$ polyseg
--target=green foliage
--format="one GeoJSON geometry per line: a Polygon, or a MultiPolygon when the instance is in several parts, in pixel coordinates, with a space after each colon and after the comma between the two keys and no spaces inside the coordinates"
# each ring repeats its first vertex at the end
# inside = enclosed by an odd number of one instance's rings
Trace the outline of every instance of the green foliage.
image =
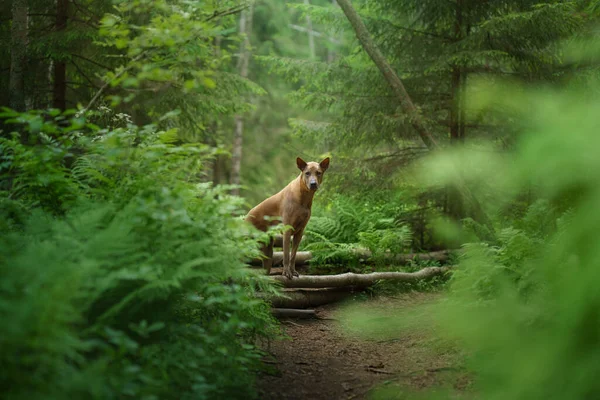
{"type": "Polygon", "coordinates": [[[312,217],[305,232],[305,249],[313,252],[312,262],[319,264],[350,263],[356,265],[360,260],[365,249],[371,252],[371,259],[376,263],[384,261],[384,257],[405,252],[411,245],[411,231],[407,226],[396,223],[389,209],[376,203],[361,202],[342,195],[334,197],[321,214],[312,217]]]}
{"type": "MultiPolygon", "coordinates": [[[[14,139],[2,139],[0,243],[0,367],[3,372],[0,382],[6,399],[57,398],[196,398],[252,398],[254,373],[260,366],[260,351],[253,345],[259,337],[270,337],[277,332],[267,305],[254,297],[255,290],[272,291],[268,282],[244,267],[243,260],[257,255],[257,246],[249,227],[238,217],[241,200],[226,194],[226,188],[197,183],[197,177],[213,151],[202,146],[172,145],[172,133],[151,126],[102,129],[79,118],[53,112],[21,114],[5,111],[4,115],[19,123],[34,146],[23,144],[15,133],[14,139]]],[[[108,115],[116,124],[122,117],[108,115]]]]}
{"type": "Polygon", "coordinates": [[[122,94],[111,96],[113,104],[133,101],[145,103],[150,116],[160,116],[163,109],[177,109],[182,112],[174,120],[181,129],[179,137],[187,141],[215,142],[216,138],[206,130],[220,118],[249,111],[254,108],[247,96],[265,94],[264,90],[254,82],[240,77],[229,68],[232,58],[230,47],[237,46],[238,34],[234,31],[235,19],[230,15],[243,9],[247,4],[237,1],[228,1],[216,3],[196,3],[184,1],[140,1],[119,1],[113,12],[103,17],[99,31],[103,39],[102,43],[109,51],[126,54],[128,62],[117,69],[106,73],[104,79],[113,87],[121,87],[130,93],[126,96],[122,94]],[[155,92],[162,92],[156,97],[155,92]]]}
{"type": "MultiPolygon", "coordinates": [[[[501,248],[472,245],[468,250],[461,274],[456,275],[454,297],[460,307],[451,307],[454,323],[448,325],[465,340],[474,353],[473,363],[480,376],[478,388],[487,398],[533,399],[538,398],[594,398],[600,393],[596,380],[597,366],[592,360],[597,357],[598,340],[594,333],[599,322],[597,313],[592,311],[598,307],[597,283],[599,278],[596,266],[599,248],[592,238],[599,217],[597,181],[598,161],[591,149],[598,145],[595,114],[588,113],[599,104],[597,97],[592,101],[581,92],[527,92],[510,102],[511,109],[528,124],[530,133],[523,137],[514,160],[515,169],[508,171],[521,186],[535,181],[540,194],[549,199],[532,205],[517,228],[507,228],[501,233],[501,248]],[[564,214],[554,211],[567,197],[573,208],[564,214]],[[529,115],[523,115],[518,107],[536,103],[536,107],[528,109],[529,115]],[[469,306],[468,316],[463,312],[465,304],[479,304],[482,299],[490,299],[477,307],[469,306]],[[484,286],[485,290],[468,290],[484,286]]],[[[493,91],[495,98],[506,98],[506,91],[493,91]]]]}
{"type": "MultiPolygon", "coordinates": [[[[399,76],[423,119],[428,130],[442,146],[459,139],[479,148],[480,142],[489,143],[490,151],[502,151],[511,146],[517,131],[516,125],[507,123],[502,107],[491,107],[485,110],[471,108],[474,98],[466,92],[467,85],[479,76],[492,82],[507,75],[526,82],[562,82],[575,65],[565,63],[560,40],[582,34],[585,30],[584,2],[528,1],[463,1],[367,0],[353,3],[374,40],[393,69],[399,76]]],[[[380,72],[361,47],[340,9],[329,5],[297,5],[292,6],[335,31],[332,35],[342,39],[347,47],[331,62],[273,55],[259,58],[273,73],[299,84],[289,98],[296,104],[321,113],[312,118],[296,117],[289,119],[295,135],[303,141],[334,148],[341,182],[338,188],[348,194],[362,196],[366,187],[378,190],[395,190],[411,181],[404,171],[405,167],[420,159],[426,152],[405,114],[400,111],[398,100],[380,72]]],[[[426,206],[448,214],[458,199],[432,193],[425,193],[430,201],[426,206]]],[[[420,189],[413,187],[406,202],[421,194],[420,189]]],[[[452,216],[459,218],[465,217],[459,209],[452,216]]]]}
{"type": "MultiPolygon", "coordinates": [[[[464,245],[464,253],[451,281],[450,298],[427,310],[428,315],[435,315],[446,337],[459,340],[468,352],[468,368],[476,374],[473,389],[476,398],[495,399],[583,399],[599,397],[600,387],[597,382],[598,335],[600,299],[597,288],[600,277],[597,266],[600,253],[595,234],[600,218],[597,205],[600,201],[598,186],[599,159],[593,151],[598,145],[596,109],[600,103],[594,83],[585,91],[564,89],[527,89],[506,83],[501,87],[479,87],[479,105],[483,107],[502,105],[526,130],[516,144],[517,152],[501,156],[507,162],[501,163],[489,156],[490,164],[465,172],[466,178],[475,181],[486,175],[502,211],[514,203],[520,206],[524,193],[533,193],[534,202],[509,218],[505,212],[497,222],[498,233],[496,242],[473,241],[464,245]]],[[[456,177],[446,168],[448,160],[437,157],[436,162],[426,163],[427,175],[434,169],[450,183],[456,177]]],[[[460,158],[454,157],[453,162],[471,162],[463,152],[460,158]]],[[[389,319],[381,319],[381,325],[390,326],[389,319]]],[[[377,333],[377,326],[370,326],[377,333]]]]}

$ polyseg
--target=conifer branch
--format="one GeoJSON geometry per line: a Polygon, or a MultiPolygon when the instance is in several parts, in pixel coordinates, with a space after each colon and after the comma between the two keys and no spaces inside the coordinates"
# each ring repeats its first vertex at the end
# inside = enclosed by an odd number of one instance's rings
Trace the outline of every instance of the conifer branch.
{"type": "MultiPolygon", "coordinates": [[[[337,0],[338,5],[340,6],[351,24],[359,41],[363,48],[377,66],[391,88],[397,98],[404,113],[407,114],[411,125],[417,132],[422,140],[429,150],[437,150],[440,148],[427,127],[424,120],[419,111],[412,101],[402,82],[382,53],[377,45],[373,40],[365,25],[349,0],[337,0]]],[[[495,237],[495,231],[492,222],[484,211],[479,202],[470,190],[462,178],[459,175],[455,184],[465,200],[471,207],[474,219],[478,221],[487,227],[491,235],[495,237]]]]}

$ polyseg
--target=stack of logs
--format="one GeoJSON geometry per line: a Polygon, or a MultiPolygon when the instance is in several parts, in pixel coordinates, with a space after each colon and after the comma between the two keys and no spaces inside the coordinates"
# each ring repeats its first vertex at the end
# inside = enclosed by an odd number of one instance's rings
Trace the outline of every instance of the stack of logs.
{"type": "MultiPolygon", "coordinates": [[[[312,256],[309,251],[298,252],[296,258],[296,268],[301,275],[290,280],[281,276],[283,255],[282,251],[276,251],[273,256],[274,264],[271,273],[272,277],[283,286],[283,297],[273,297],[269,299],[273,307],[273,314],[278,317],[311,318],[315,316],[315,311],[308,308],[330,303],[344,299],[351,293],[362,290],[380,280],[388,280],[400,282],[416,282],[446,273],[452,267],[427,267],[415,272],[374,272],[366,274],[347,273],[335,275],[303,275],[308,269],[308,264],[312,256]]],[[[434,260],[442,262],[449,260],[450,250],[427,253],[420,253],[397,255],[390,255],[390,263],[394,265],[406,264],[412,260],[417,258],[421,260],[434,260]]],[[[368,260],[370,256],[369,250],[359,250],[358,254],[360,258],[368,260]]],[[[253,260],[251,265],[255,267],[261,267],[261,260],[253,260]]],[[[280,237],[275,239],[275,247],[281,247],[282,241],[280,237]]]]}

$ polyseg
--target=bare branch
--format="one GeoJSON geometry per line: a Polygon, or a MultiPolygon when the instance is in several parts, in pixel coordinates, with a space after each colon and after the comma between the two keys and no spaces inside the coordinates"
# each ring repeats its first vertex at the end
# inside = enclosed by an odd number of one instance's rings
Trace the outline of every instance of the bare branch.
{"type": "Polygon", "coordinates": [[[293,24],[289,24],[289,27],[296,30],[318,37],[323,37],[327,40],[334,44],[340,45],[341,41],[317,31],[312,30],[299,25],[293,24]]]}
{"type": "MultiPolygon", "coordinates": [[[[107,80],[103,86],[99,90],[90,101],[86,107],[79,112],[79,114],[83,114],[89,110],[93,106],[108,87],[111,81],[107,80]]],[[[135,62],[139,61],[147,55],[147,51],[144,51],[130,61],[132,62],[128,66],[124,68],[115,75],[114,79],[117,79],[127,72],[133,68],[135,62]]]]}

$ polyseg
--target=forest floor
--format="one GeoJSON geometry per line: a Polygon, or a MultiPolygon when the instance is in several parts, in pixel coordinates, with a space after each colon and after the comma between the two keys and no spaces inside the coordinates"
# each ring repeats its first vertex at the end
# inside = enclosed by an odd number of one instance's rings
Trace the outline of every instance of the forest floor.
{"type": "Polygon", "coordinates": [[[391,315],[399,318],[440,298],[441,294],[412,292],[392,297],[353,301],[352,310],[359,313],[350,315],[347,304],[317,307],[319,319],[305,320],[282,320],[282,327],[287,337],[264,346],[269,355],[265,362],[273,369],[260,375],[258,386],[261,399],[271,400],[408,399],[427,390],[441,391],[445,393],[442,398],[467,398],[472,377],[464,370],[464,356],[453,343],[440,339],[431,325],[422,328],[398,329],[393,321],[388,324],[386,319],[391,315]]]}

